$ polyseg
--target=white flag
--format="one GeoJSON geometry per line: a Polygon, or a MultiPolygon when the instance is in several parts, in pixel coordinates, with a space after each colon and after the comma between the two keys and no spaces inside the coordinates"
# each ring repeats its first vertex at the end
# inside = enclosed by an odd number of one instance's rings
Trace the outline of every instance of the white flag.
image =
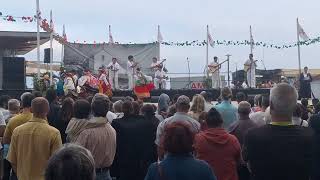
{"type": "Polygon", "coordinates": [[[65,30],[65,25],[63,25],[63,34],[62,32],[63,39],[66,43],[67,41],[67,36],[65,30]]]}
{"type": "Polygon", "coordinates": [[[254,48],[254,43],[255,45],[254,41],[252,31],[251,25],[250,27],[250,45],[253,50],[254,48]]]}
{"type": "Polygon", "coordinates": [[[207,29],[207,34],[208,42],[212,48],[213,46],[214,48],[215,43],[209,31],[209,29],[207,29]]]}
{"type": "Polygon", "coordinates": [[[160,30],[160,25],[158,25],[158,30],[157,41],[161,44],[163,42],[163,38],[160,30]]]}
{"type": "Polygon", "coordinates": [[[114,44],[113,35],[112,37],[111,29],[111,25],[109,25],[109,44],[114,44]]]}
{"type": "Polygon", "coordinates": [[[301,25],[300,25],[298,21],[297,22],[297,28],[299,37],[300,37],[305,41],[309,40],[310,39],[306,33],[305,32],[301,25]]]}

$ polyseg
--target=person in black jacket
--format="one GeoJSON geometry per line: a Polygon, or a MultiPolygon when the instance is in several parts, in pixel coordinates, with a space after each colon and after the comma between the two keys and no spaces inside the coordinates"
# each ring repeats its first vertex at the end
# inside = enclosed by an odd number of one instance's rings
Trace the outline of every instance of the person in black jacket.
{"type": "Polygon", "coordinates": [[[125,101],[122,106],[122,110],[124,114],[123,118],[119,119],[115,119],[112,123],[113,128],[116,130],[117,136],[117,148],[115,158],[112,166],[111,167],[111,176],[117,178],[117,180],[127,180],[129,179],[142,180],[146,174],[148,166],[153,162],[156,161],[156,157],[153,151],[155,151],[154,145],[156,125],[151,119],[147,119],[140,115],[134,115],[132,102],[128,101],[125,101]]]}
{"type": "Polygon", "coordinates": [[[59,118],[60,106],[57,101],[57,94],[55,90],[53,89],[48,89],[45,97],[48,101],[49,102],[50,110],[47,116],[48,121],[49,125],[54,126],[55,121],[59,118]]]}
{"type": "Polygon", "coordinates": [[[299,96],[301,98],[311,98],[311,87],[312,77],[310,73],[308,71],[308,67],[304,67],[304,72],[300,74],[300,80],[299,78],[300,83],[299,96]]]}
{"type": "Polygon", "coordinates": [[[309,126],[313,129],[314,133],[313,139],[314,145],[312,163],[311,180],[319,180],[320,178],[320,172],[318,168],[320,167],[320,114],[317,114],[310,117],[309,126]]]}

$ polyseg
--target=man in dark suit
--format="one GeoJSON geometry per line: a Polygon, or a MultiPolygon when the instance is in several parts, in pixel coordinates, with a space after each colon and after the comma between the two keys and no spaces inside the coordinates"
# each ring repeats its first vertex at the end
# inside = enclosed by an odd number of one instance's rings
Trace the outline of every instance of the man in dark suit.
{"type": "Polygon", "coordinates": [[[300,78],[299,79],[300,83],[299,96],[301,98],[311,98],[311,87],[312,77],[310,73],[308,71],[308,67],[304,67],[304,72],[300,74],[300,78]]]}

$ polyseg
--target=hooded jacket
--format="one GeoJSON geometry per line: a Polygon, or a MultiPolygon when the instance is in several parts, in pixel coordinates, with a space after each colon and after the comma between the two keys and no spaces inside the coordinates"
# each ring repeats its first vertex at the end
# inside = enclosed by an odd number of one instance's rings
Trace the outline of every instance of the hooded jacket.
{"type": "Polygon", "coordinates": [[[222,128],[211,128],[197,134],[195,138],[194,147],[196,152],[197,158],[206,161],[211,167],[215,174],[219,180],[238,180],[237,166],[240,161],[241,157],[241,150],[240,145],[236,137],[230,134],[222,128]]]}

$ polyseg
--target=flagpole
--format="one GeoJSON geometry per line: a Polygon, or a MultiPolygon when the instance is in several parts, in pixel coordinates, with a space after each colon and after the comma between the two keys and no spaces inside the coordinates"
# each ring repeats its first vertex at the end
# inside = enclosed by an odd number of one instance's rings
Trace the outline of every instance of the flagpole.
{"type": "MultiPolygon", "coordinates": [[[[160,61],[161,59],[160,53],[161,51],[161,44],[159,40],[158,39],[159,48],[158,55],[160,61]]],[[[158,25],[158,35],[160,32],[160,25],[158,25]]]]}
{"type": "Polygon", "coordinates": [[[37,72],[37,76],[39,80],[40,78],[40,16],[39,18],[40,14],[39,0],[36,0],[36,7],[37,23],[37,65],[38,67],[37,72]]]}
{"type": "Polygon", "coordinates": [[[62,35],[63,33],[64,42],[62,44],[61,49],[62,47],[61,52],[61,62],[63,65],[64,54],[64,50],[65,36],[65,25],[63,25],[63,31],[62,35]]]}
{"type": "Polygon", "coordinates": [[[53,35],[54,31],[53,28],[54,28],[53,24],[52,9],[50,12],[50,24],[51,28],[50,26],[51,31],[50,36],[50,84],[53,85],[53,74],[52,70],[53,56],[53,35]]]}
{"type": "Polygon", "coordinates": [[[207,29],[206,40],[207,44],[206,42],[206,69],[205,67],[207,78],[209,78],[208,64],[209,58],[208,52],[209,48],[209,36],[208,38],[209,32],[209,27],[207,24],[207,29]]]}
{"type": "Polygon", "coordinates": [[[250,24],[250,53],[253,54],[253,48],[252,35],[252,29],[250,24]]]}
{"type": "Polygon", "coordinates": [[[300,48],[300,44],[299,29],[299,22],[297,17],[296,21],[297,25],[297,40],[298,54],[298,58],[299,72],[299,76],[301,73],[301,57],[300,48]]]}

